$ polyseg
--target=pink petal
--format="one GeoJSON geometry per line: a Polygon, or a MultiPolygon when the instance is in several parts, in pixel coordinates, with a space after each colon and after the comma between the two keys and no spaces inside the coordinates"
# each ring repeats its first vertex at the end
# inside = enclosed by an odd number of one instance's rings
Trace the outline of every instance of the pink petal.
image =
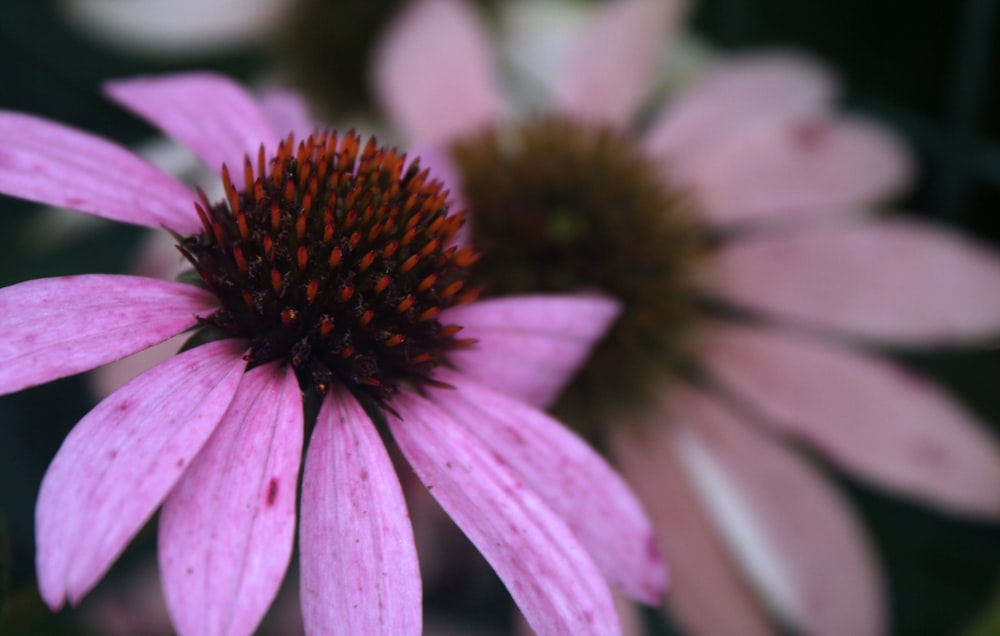
{"type": "Polygon", "coordinates": [[[383,35],[374,57],[374,87],[382,106],[397,126],[410,138],[421,142],[440,143],[494,121],[499,115],[501,104],[498,82],[494,72],[489,36],[480,18],[469,5],[458,0],[419,0],[404,9],[383,35]]]}
{"type": "Polygon", "coordinates": [[[720,222],[734,222],[763,217],[796,218],[827,214],[842,214],[843,210],[879,202],[899,193],[911,178],[910,158],[901,143],[884,128],[859,119],[812,115],[760,124],[747,131],[729,136],[713,146],[711,153],[700,154],[694,161],[677,164],[675,177],[680,183],[693,189],[709,217],[720,222]]]}
{"type": "Polygon", "coordinates": [[[245,375],[228,411],[206,444],[164,503],[159,526],[159,558],[166,599],[174,622],[180,633],[206,635],[252,635],[277,593],[289,563],[294,538],[297,482],[303,437],[302,397],[294,373],[273,363],[252,369],[245,375]]]}
{"type": "Polygon", "coordinates": [[[693,636],[715,636],[725,634],[738,634],[742,636],[769,636],[775,634],[764,612],[733,560],[702,505],[690,479],[686,474],[674,446],[675,433],[670,430],[672,413],[652,408],[643,422],[631,422],[616,431],[611,440],[611,451],[623,474],[651,517],[657,534],[658,544],[671,568],[673,583],[666,599],[667,606],[686,634],[693,636]]]}
{"type": "Polygon", "coordinates": [[[672,163],[684,163],[712,153],[717,143],[759,125],[826,111],[837,89],[836,82],[827,70],[814,61],[796,54],[773,51],[766,51],[722,58],[688,86],[658,114],[644,141],[647,151],[654,156],[666,158],[672,163]]]}
{"type": "Polygon", "coordinates": [[[275,131],[261,108],[244,88],[228,77],[206,72],[191,73],[113,81],[105,84],[105,92],[114,100],[152,123],[166,134],[187,146],[212,170],[219,171],[223,164],[227,165],[236,188],[243,186],[244,156],[256,159],[261,144],[273,155],[280,137],[275,131]]]}
{"type": "Polygon", "coordinates": [[[458,389],[432,392],[441,406],[459,423],[466,424],[485,446],[493,450],[513,472],[538,493],[547,505],[560,516],[591,555],[605,576],[631,598],[651,605],[659,602],[667,585],[666,569],[657,549],[654,531],[640,504],[619,475],[586,443],[567,428],[540,411],[498,393],[457,373],[442,371],[435,376],[458,389]]]}
{"type": "Polygon", "coordinates": [[[559,109],[580,118],[625,126],[649,96],[656,83],[655,78],[661,53],[669,43],[670,35],[683,15],[684,2],[659,0],[619,0],[601,8],[594,22],[575,45],[554,87],[554,99],[559,109]]]}
{"type": "Polygon", "coordinates": [[[789,231],[761,234],[733,243],[718,256],[719,278],[724,295],[750,308],[792,320],[895,344],[951,343],[980,339],[1000,334],[1000,256],[982,244],[940,228],[914,222],[895,220],[891,221],[828,224],[795,228],[789,231]]]}
{"type": "Polygon", "coordinates": [[[817,636],[872,636],[886,632],[885,595],[873,551],[856,519],[836,490],[809,464],[787,448],[768,439],[717,402],[692,389],[675,387],[670,395],[675,415],[672,426],[650,431],[650,436],[667,435],[661,443],[673,447],[718,529],[735,550],[735,555],[774,610],[800,632],[817,636]]]}
{"type": "Polygon", "coordinates": [[[200,226],[194,207],[195,196],[182,184],[124,148],[96,136],[28,115],[0,111],[0,192],[40,203],[69,208],[108,219],[157,228],[164,226],[181,233],[197,232],[200,226]]]}
{"type": "Polygon", "coordinates": [[[307,455],[303,481],[301,522],[299,537],[303,613],[307,634],[343,633],[347,634],[386,635],[420,634],[422,620],[421,581],[412,529],[398,478],[377,430],[356,400],[343,390],[325,400],[319,414],[307,455]]]}
{"type": "Polygon", "coordinates": [[[706,357],[709,368],[724,382],[752,402],[775,427],[801,437],[846,468],[881,485],[914,496],[953,512],[1000,517],[1000,445],[979,421],[938,388],[884,360],[844,348],[835,348],[788,334],[776,334],[761,330],[729,328],[719,330],[706,357]]]}
{"type": "Polygon", "coordinates": [[[41,485],[36,511],[37,560],[39,588],[48,606],[58,610],[66,598],[75,605],[92,588],[147,520],[208,438],[231,401],[245,365],[237,342],[226,340],[203,345],[179,355],[140,376],[99,404],[74,427],[51,463],[41,485]]]}
{"type": "Polygon", "coordinates": [[[487,300],[454,308],[443,314],[441,320],[446,324],[456,324],[465,327],[460,336],[479,339],[472,348],[457,350],[450,354],[451,361],[470,376],[479,379],[499,392],[540,407],[549,406],[586,360],[592,349],[617,317],[621,307],[615,301],[594,295],[565,296],[546,295],[542,296],[522,296],[487,300]]]}
{"type": "Polygon", "coordinates": [[[389,415],[388,424],[399,447],[419,477],[450,516],[482,553],[503,581],[531,626],[541,634],[618,634],[620,630],[610,590],[587,553],[562,521],[535,492],[514,474],[502,456],[482,443],[469,429],[472,424],[459,423],[433,402],[409,393],[401,393],[391,405],[401,414],[401,420],[389,415]]]}
{"type": "Polygon", "coordinates": [[[260,106],[272,127],[280,135],[292,131],[298,139],[302,139],[315,131],[318,127],[317,119],[312,116],[310,108],[305,99],[296,92],[288,89],[277,87],[271,87],[261,93],[258,99],[260,106]]]}
{"type": "Polygon", "coordinates": [[[0,392],[8,393],[94,368],[163,341],[195,325],[196,314],[209,315],[218,302],[208,292],[186,284],[137,277],[113,275],[83,275],[29,281],[0,289],[0,315],[4,316],[4,328],[0,341],[0,392]]]}

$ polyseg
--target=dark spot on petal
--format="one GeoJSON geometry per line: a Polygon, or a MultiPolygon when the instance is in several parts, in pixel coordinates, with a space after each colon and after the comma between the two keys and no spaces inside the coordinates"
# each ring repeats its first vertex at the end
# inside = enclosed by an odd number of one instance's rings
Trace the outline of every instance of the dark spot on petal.
{"type": "Polygon", "coordinates": [[[178,458],[176,462],[176,467],[179,468],[183,467],[183,466],[185,462],[184,458],[178,458]]]}
{"type": "Polygon", "coordinates": [[[269,508],[274,505],[276,499],[278,487],[277,479],[272,478],[269,483],[267,495],[266,500],[266,504],[269,508]]]}
{"type": "Polygon", "coordinates": [[[117,456],[117,451],[115,450],[110,450],[108,453],[108,457],[110,460],[114,460],[117,456]]]}
{"type": "Polygon", "coordinates": [[[820,149],[828,139],[830,132],[830,126],[823,122],[813,121],[807,121],[796,125],[792,130],[792,134],[793,140],[800,150],[809,151],[815,151],[820,149]]]}

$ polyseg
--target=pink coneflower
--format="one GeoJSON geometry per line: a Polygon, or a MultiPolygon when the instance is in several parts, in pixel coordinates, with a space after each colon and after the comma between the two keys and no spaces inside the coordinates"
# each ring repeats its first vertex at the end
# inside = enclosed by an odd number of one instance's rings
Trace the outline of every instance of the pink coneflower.
{"type": "Polygon", "coordinates": [[[37,507],[38,578],[42,596],[53,609],[81,600],[160,505],[159,558],[167,605],[178,631],[185,634],[252,634],[284,578],[291,552],[298,499],[302,611],[308,633],[419,634],[421,623],[420,580],[406,507],[381,436],[392,438],[431,493],[486,557],[539,633],[615,633],[619,628],[606,578],[634,598],[656,603],[666,581],[649,522],[621,479],[576,436],[541,412],[492,390],[486,383],[530,383],[543,392],[557,392],[616,314],[618,304],[592,295],[523,297],[474,302],[478,290],[465,281],[476,252],[455,242],[463,214],[449,213],[442,185],[405,156],[350,135],[316,132],[299,141],[278,135],[253,99],[227,78],[195,74],[114,82],[108,94],[189,147],[209,166],[220,166],[226,197],[212,202],[109,141],[25,114],[0,113],[0,192],[171,232],[194,271],[180,282],[116,275],[87,275],[30,281],[0,290],[0,388],[7,393],[93,368],[195,328],[186,350],[130,381],[95,407],[71,432],[46,472],[37,507]],[[305,457],[300,500],[296,494],[304,437],[303,392],[319,408],[305,457]]]}
{"type": "Polygon", "coordinates": [[[942,391],[868,350],[873,345],[922,346],[971,342],[1000,334],[1000,261],[992,251],[950,231],[912,220],[874,217],[872,207],[902,189],[909,177],[908,157],[894,138],[873,123],[833,113],[834,80],[813,62],[786,54],[766,53],[723,59],[655,110],[646,108],[665,41],[681,13],[674,2],[625,0],[605,5],[563,58],[562,72],[553,75],[548,112],[517,120],[500,92],[486,31],[472,10],[459,0],[425,0],[413,3],[386,34],[373,70],[386,113],[411,140],[447,147],[460,197],[470,214],[470,242],[482,252],[472,276],[496,294],[597,289],[623,302],[622,314],[554,408],[569,422],[607,446],[655,519],[661,549],[671,562],[677,583],[665,600],[679,622],[693,634],[772,634],[778,621],[806,634],[877,635],[888,629],[883,585],[872,547],[843,498],[796,446],[800,445],[880,487],[956,514],[995,519],[1000,515],[1000,450],[978,420],[942,391]]]}

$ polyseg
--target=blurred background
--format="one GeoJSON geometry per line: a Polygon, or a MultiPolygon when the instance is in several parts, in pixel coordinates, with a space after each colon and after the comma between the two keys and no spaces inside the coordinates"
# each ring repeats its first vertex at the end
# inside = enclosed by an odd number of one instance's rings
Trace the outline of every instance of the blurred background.
{"type": "MultiPolygon", "coordinates": [[[[182,155],[154,143],[154,130],[102,98],[99,88],[104,79],[193,68],[215,68],[254,85],[277,80],[305,89],[318,112],[333,121],[374,122],[365,75],[371,38],[401,2],[304,0],[4,0],[0,5],[0,108],[34,113],[138,147],[182,175],[191,168],[182,155]]],[[[845,81],[845,105],[879,118],[905,137],[918,157],[920,173],[914,190],[898,206],[905,212],[961,229],[1000,248],[1000,38],[1000,0],[911,0],[907,3],[863,0],[694,0],[688,43],[695,58],[706,50],[737,50],[761,45],[802,48],[836,69],[845,81]]],[[[74,377],[0,399],[0,634],[165,634],[151,563],[156,539],[148,528],[80,609],[52,616],[38,599],[33,576],[33,505],[43,473],[66,433],[96,401],[86,377],[74,377]]],[[[837,475],[874,537],[888,571],[895,635],[1000,634],[1000,526],[959,521],[875,492],[843,476],[837,475]]],[[[144,236],[140,229],[73,218],[0,196],[0,286],[49,275],[127,271],[144,236]]],[[[913,354],[892,353],[947,387],[1000,432],[1000,348],[913,354]]],[[[504,633],[510,631],[509,600],[478,566],[487,584],[468,585],[463,573],[443,574],[427,592],[428,614],[456,632],[504,633]]],[[[279,634],[298,612],[292,595],[284,611],[279,603],[264,628],[279,634]]],[[[675,634],[663,618],[649,614],[650,633],[675,634]]],[[[494,20],[503,21],[504,2],[481,2],[494,20]]]]}

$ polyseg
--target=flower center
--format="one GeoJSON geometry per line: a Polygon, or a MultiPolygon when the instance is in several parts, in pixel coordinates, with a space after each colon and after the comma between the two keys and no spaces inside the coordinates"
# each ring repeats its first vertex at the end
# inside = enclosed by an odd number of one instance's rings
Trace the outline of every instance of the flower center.
{"type": "Polygon", "coordinates": [[[335,133],[314,133],[297,145],[291,135],[279,144],[276,156],[266,163],[263,146],[258,154],[256,172],[249,157],[244,161],[244,189],[237,190],[225,165],[222,172],[226,199],[214,205],[203,199],[196,206],[206,231],[180,240],[180,248],[210,290],[217,295],[222,308],[200,321],[229,336],[249,340],[248,361],[253,365],[281,359],[294,367],[302,385],[323,392],[338,381],[360,396],[368,396],[384,406],[401,384],[435,384],[430,374],[452,348],[471,344],[455,337],[461,327],[441,324],[437,319],[443,309],[475,299],[479,289],[466,287],[467,270],[478,257],[473,248],[454,246],[454,236],[464,221],[464,213],[448,214],[447,192],[413,161],[404,170],[405,156],[377,146],[371,138],[361,151],[359,138],[351,132],[339,140],[335,133]]]}
{"type": "Polygon", "coordinates": [[[623,313],[556,405],[555,412],[587,434],[594,434],[618,409],[641,406],[662,376],[686,371],[692,361],[693,335],[705,312],[697,279],[711,240],[699,219],[690,196],[664,182],[660,167],[643,156],[625,133],[549,117],[509,128],[491,130],[456,143],[451,151],[459,170],[471,220],[472,243],[482,254],[473,271],[473,278],[495,294],[599,290],[623,302],[623,313]]]}

